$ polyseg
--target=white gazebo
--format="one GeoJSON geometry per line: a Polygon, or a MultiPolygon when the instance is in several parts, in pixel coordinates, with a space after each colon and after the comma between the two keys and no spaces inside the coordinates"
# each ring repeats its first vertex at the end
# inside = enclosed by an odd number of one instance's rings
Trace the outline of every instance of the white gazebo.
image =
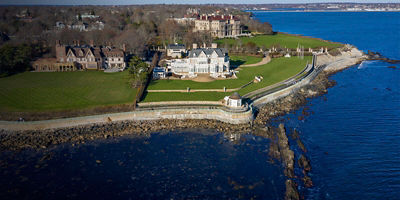
{"type": "Polygon", "coordinates": [[[226,96],[224,99],[225,105],[229,107],[237,108],[242,107],[242,97],[236,92],[234,93],[230,96],[226,96]]]}

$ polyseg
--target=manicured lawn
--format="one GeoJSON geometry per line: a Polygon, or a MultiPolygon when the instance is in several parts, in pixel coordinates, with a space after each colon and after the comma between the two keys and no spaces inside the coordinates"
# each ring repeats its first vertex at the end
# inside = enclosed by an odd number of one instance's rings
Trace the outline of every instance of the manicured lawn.
{"type": "Polygon", "coordinates": [[[252,80],[257,76],[261,75],[265,78],[272,77],[277,80],[284,79],[293,75],[300,71],[304,68],[307,61],[311,62],[311,57],[305,57],[304,61],[297,57],[285,58],[281,58],[273,59],[270,63],[263,65],[255,67],[248,67],[241,69],[239,73],[237,74],[238,78],[237,79],[217,80],[210,82],[196,82],[189,80],[158,80],[152,81],[147,89],[150,90],[172,90],[176,89],[185,90],[188,86],[192,89],[223,89],[224,86],[228,89],[238,88],[252,80]]]}
{"type": "Polygon", "coordinates": [[[232,93],[216,92],[200,92],[184,93],[176,92],[178,93],[173,92],[175,93],[147,93],[144,100],[141,102],[150,102],[171,101],[214,101],[221,100],[226,96],[232,95],[230,94],[232,93]]]}
{"type": "Polygon", "coordinates": [[[0,78],[0,111],[37,111],[60,110],[77,109],[98,106],[132,103],[136,94],[136,90],[129,87],[128,80],[128,72],[115,73],[109,74],[98,71],[89,71],[87,72],[45,72],[39,73],[31,72],[27,72],[4,78],[0,78]]]}
{"type": "MultiPolygon", "coordinates": [[[[241,37],[242,44],[245,44],[249,42],[254,42],[257,46],[261,47],[265,46],[265,47],[269,48],[274,45],[278,44],[282,47],[292,48],[296,48],[300,45],[304,46],[304,48],[330,47],[339,47],[343,45],[337,43],[327,42],[317,39],[313,38],[301,37],[293,35],[279,33],[275,35],[261,35],[253,37],[241,37]]],[[[215,41],[223,46],[226,44],[231,44],[233,45],[239,42],[239,40],[231,39],[221,39],[215,41]]]]}
{"type": "Polygon", "coordinates": [[[230,57],[230,65],[233,66],[245,65],[250,64],[254,64],[260,62],[262,59],[262,57],[250,56],[232,55],[230,57]]]}
{"type": "MultiPolygon", "coordinates": [[[[311,63],[311,57],[305,57],[304,61],[297,57],[285,58],[283,57],[274,59],[269,63],[261,66],[244,68],[239,71],[237,79],[219,80],[211,82],[202,83],[186,80],[161,80],[153,81],[147,89],[156,89],[160,90],[167,89],[185,89],[189,87],[193,89],[209,89],[222,88],[225,86],[228,88],[237,88],[253,80],[255,76],[263,76],[263,82],[252,84],[240,90],[239,93],[243,95],[254,90],[265,87],[284,80],[299,73],[305,66],[307,62],[311,63]]],[[[187,100],[219,100],[228,94],[216,92],[203,92],[201,93],[148,93],[144,100],[145,102],[156,101],[175,101],[184,98],[187,100]]]]}

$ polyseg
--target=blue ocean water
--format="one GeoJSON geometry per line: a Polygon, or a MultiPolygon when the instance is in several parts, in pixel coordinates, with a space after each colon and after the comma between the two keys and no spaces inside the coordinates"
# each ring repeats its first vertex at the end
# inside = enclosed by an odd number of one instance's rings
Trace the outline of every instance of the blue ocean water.
{"type": "MultiPolygon", "coordinates": [[[[400,65],[376,61],[366,61],[361,64],[330,77],[337,82],[336,86],[329,89],[327,94],[319,98],[311,99],[308,104],[294,113],[282,117],[288,127],[295,128],[300,131],[301,138],[308,149],[307,155],[310,159],[313,168],[311,174],[315,187],[306,190],[306,199],[399,199],[400,193],[400,65]],[[312,114],[303,120],[297,120],[301,110],[305,107],[309,108],[312,114]],[[397,69],[387,68],[395,65],[397,69]]],[[[340,42],[352,44],[365,51],[370,50],[379,52],[392,59],[400,59],[400,13],[373,12],[355,13],[282,12],[278,13],[266,12],[255,12],[255,17],[260,20],[270,22],[276,31],[300,34],[340,42]]]]}
{"type": "Polygon", "coordinates": [[[176,132],[169,132],[155,133],[147,137],[125,137],[91,142],[74,146],[67,144],[61,145],[47,150],[35,151],[26,150],[21,152],[0,152],[0,199],[230,199],[282,199],[285,191],[285,177],[282,173],[282,169],[279,163],[271,164],[268,154],[269,140],[251,135],[244,135],[236,140],[224,137],[224,134],[205,130],[183,130],[176,132]]]}

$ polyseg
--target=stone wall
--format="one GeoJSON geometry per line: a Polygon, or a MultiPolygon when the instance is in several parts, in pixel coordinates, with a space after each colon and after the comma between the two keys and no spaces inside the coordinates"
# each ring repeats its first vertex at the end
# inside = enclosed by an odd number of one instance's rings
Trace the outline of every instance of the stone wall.
{"type": "Polygon", "coordinates": [[[36,121],[28,122],[20,122],[0,121],[0,129],[7,130],[39,130],[50,129],[63,128],[93,124],[131,120],[139,121],[146,120],[175,119],[205,119],[216,120],[232,124],[242,124],[251,122],[253,119],[253,112],[251,108],[242,112],[231,112],[227,109],[207,107],[189,108],[182,108],[168,109],[166,108],[142,110],[129,112],[118,113],[80,117],[51,120],[36,121]]]}

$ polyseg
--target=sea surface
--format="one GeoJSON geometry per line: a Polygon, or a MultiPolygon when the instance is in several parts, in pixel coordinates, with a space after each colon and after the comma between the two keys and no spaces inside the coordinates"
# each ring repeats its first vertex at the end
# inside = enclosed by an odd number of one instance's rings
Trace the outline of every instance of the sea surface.
{"type": "MultiPolygon", "coordinates": [[[[330,78],[336,81],[337,85],[329,89],[327,94],[319,98],[311,99],[307,105],[299,109],[296,113],[283,116],[286,126],[300,131],[300,136],[308,150],[307,156],[310,158],[312,167],[311,176],[315,186],[306,191],[306,199],[400,199],[400,193],[400,65],[376,61],[366,61],[358,65],[334,75],[330,78]],[[304,120],[297,120],[304,108],[313,113],[304,120]],[[396,69],[388,68],[388,66],[396,66],[396,69]]],[[[370,50],[379,52],[386,57],[400,60],[400,13],[378,12],[282,12],[278,13],[266,12],[255,12],[255,17],[260,20],[270,22],[277,31],[305,35],[339,42],[352,44],[364,51],[370,50]]]]}
{"type": "MultiPolygon", "coordinates": [[[[67,198],[94,199],[251,199],[283,199],[285,188],[282,164],[275,162],[268,156],[269,140],[247,134],[234,139],[210,130],[185,130],[173,132],[166,130],[144,137],[125,137],[90,142],[74,146],[66,144],[39,151],[28,150],[20,152],[0,152],[0,199],[63,199],[67,198]]],[[[307,199],[400,199],[400,66],[377,61],[366,61],[361,64],[336,74],[330,78],[338,83],[327,94],[310,100],[307,104],[294,112],[278,118],[273,121],[284,122],[288,130],[296,129],[308,150],[306,156],[311,160],[312,170],[310,174],[314,184],[312,188],[304,188],[299,184],[300,193],[307,199]],[[304,109],[311,113],[303,119],[299,117],[304,109]],[[396,66],[395,70],[387,66],[396,66]]],[[[306,35],[355,45],[358,49],[377,51],[392,59],[400,59],[400,13],[360,12],[355,13],[281,12],[254,12],[257,19],[270,22],[277,31],[306,35]]],[[[300,151],[295,143],[291,141],[291,146],[298,158],[300,151]]]]}

